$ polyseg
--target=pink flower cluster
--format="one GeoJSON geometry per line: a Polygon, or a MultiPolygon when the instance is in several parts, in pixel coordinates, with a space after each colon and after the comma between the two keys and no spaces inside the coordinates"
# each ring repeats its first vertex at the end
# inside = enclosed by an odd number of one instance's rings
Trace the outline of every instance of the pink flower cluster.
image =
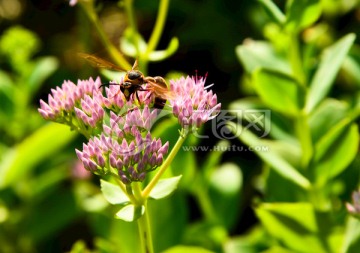
{"type": "Polygon", "coordinates": [[[65,81],[61,86],[51,90],[51,94],[48,95],[48,103],[47,103],[40,99],[40,107],[38,110],[45,119],[65,124],[74,125],[74,118],[81,121],[81,123],[87,126],[95,127],[102,122],[104,115],[104,100],[99,87],[102,83],[98,77],[95,81],[91,78],[88,80],[78,80],[77,85],[70,81],[65,81]]]}
{"type": "Polygon", "coordinates": [[[173,99],[170,99],[170,103],[173,109],[173,113],[178,119],[179,123],[184,129],[188,129],[190,131],[194,128],[200,127],[201,125],[217,116],[222,105],[217,103],[217,96],[212,91],[208,91],[205,85],[206,78],[200,77],[189,77],[189,76],[185,78],[183,77],[177,80],[170,80],[170,89],[174,94],[173,99]]]}
{"type": "Polygon", "coordinates": [[[121,180],[124,184],[128,184],[134,181],[143,181],[147,173],[162,164],[163,158],[167,153],[169,145],[167,141],[163,146],[160,139],[152,138],[149,131],[151,119],[154,117],[147,106],[142,112],[137,108],[131,111],[124,117],[113,114],[112,113],[110,127],[104,125],[104,132],[98,137],[91,138],[88,143],[83,145],[83,151],[76,150],[77,156],[83,163],[86,169],[96,173],[107,174],[115,171],[119,176],[121,180]]]}
{"type": "MultiPolygon", "coordinates": [[[[160,139],[152,138],[150,132],[152,126],[158,115],[158,110],[152,107],[157,95],[145,84],[137,93],[133,93],[128,102],[119,88],[118,83],[112,82],[105,90],[105,97],[102,92],[100,78],[83,81],[79,80],[76,85],[69,81],[65,81],[62,86],[52,90],[48,97],[48,104],[40,99],[40,106],[38,110],[45,119],[68,125],[82,133],[89,139],[88,143],[83,144],[83,151],[76,150],[78,157],[83,163],[86,169],[95,173],[104,174],[108,173],[117,174],[124,184],[128,184],[134,181],[141,181],[145,179],[146,173],[153,170],[163,163],[163,158],[167,153],[169,144],[167,142],[163,145],[160,139]]],[[[190,132],[212,119],[219,113],[221,104],[217,103],[217,96],[205,86],[205,78],[191,77],[182,78],[175,80],[171,80],[169,96],[170,106],[174,115],[183,129],[190,132]]]]}

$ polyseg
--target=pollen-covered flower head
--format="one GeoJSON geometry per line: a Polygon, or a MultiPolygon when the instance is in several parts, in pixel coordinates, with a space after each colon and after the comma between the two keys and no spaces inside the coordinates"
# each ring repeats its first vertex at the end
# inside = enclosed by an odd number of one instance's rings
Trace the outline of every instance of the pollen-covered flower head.
{"type": "Polygon", "coordinates": [[[208,90],[209,86],[205,87],[206,77],[191,77],[187,76],[186,78],[182,77],[177,80],[170,80],[170,89],[173,94],[173,98],[170,99],[170,104],[173,109],[173,114],[177,117],[179,122],[182,127],[190,131],[201,126],[201,125],[217,116],[221,108],[221,104],[217,102],[217,96],[210,90],[208,90]]]}
{"type": "Polygon", "coordinates": [[[151,126],[151,122],[156,115],[151,112],[147,106],[141,111],[137,108],[131,110],[125,115],[119,116],[113,113],[110,120],[110,126],[103,126],[104,132],[98,137],[91,138],[88,143],[83,145],[83,151],[76,151],[79,158],[83,163],[85,168],[95,173],[103,174],[114,173],[118,174],[123,183],[128,184],[134,181],[143,181],[147,173],[153,170],[163,163],[163,158],[166,154],[168,150],[168,142],[163,145],[160,139],[152,138],[149,130],[151,126]]]}

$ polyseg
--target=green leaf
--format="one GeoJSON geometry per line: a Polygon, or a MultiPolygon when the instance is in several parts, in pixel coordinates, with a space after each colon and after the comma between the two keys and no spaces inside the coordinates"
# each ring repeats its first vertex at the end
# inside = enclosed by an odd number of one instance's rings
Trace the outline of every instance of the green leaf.
{"type": "Polygon", "coordinates": [[[342,233],[335,230],[331,227],[331,222],[325,214],[320,213],[316,213],[312,204],[299,202],[297,203],[267,203],[259,205],[255,210],[256,213],[266,230],[275,238],[279,241],[281,245],[285,245],[290,249],[297,252],[302,252],[304,249],[304,245],[313,252],[337,252],[338,248],[342,241],[342,233]]]}
{"type": "Polygon", "coordinates": [[[300,86],[293,78],[282,73],[270,70],[262,69],[257,69],[253,74],[253,83],[257,92],[263,101],[271,108],[275,110],[283,113],[287,115],[297,115],[303,106],[304,101],[305,97],[303,89],[300,86]]]}
{"type": "Polygon", "coordinates": [[[0,109],[1,107],[0,114],[0,122],[1,128],[7,125],[8,123],[10,118],[14,117],[14,112],[16,109],[15,105],[16,103],[15,99],[17,98],[15,94],[20,94],[21,92],[19,89],[19,87],[15,85],[11,79],[10,75],[9,75],[5,72],[0,70],[0,109]]]}
{"type": "Polygon", "coordinates": [[[168,249],[164,251],[161,252],[164,253],[185,253],[183,252],[190,253],[216,253],[213,251],[211,251],[207,249],[200,247],[192,246],[188,246],[178,245],[180,246],[175,246],[168,249]]]}
{"type": "Polygon", "coordinates": [[[126,55],[134,58],[138,57],[138,53],[141,52],[145,52],[147,47],[147,45],[145,41],[142,36],[138,33],[136,33],[133,29],[129,28],[127,28],[124,33],[120,40],[120,47],[122,52],[126,55]],[[138,48],[139,52],[137,50],[138,48]]]}
{"type": "Polygon", "coordinates": [[[165,50],[160,50],[154,51],[149,54],[148,59],[151,61],[160,61],[165,59],[169,57],[174,54],[177,50],[179,46],[179,40],[175,37],[173,37],[170,42],[168,46],[165,50]]]}
{"type": "Polygon", "coordinates": [[[349,34],[347,35],[325,50],[321,60],[320,65],[311,81],[308,95],[305,108],[307,113],[310,113],[321,101],[327,94],[330,90],[333,82],[348,52],[354,42],[355,38],[355,34],[349,34]]]}
{"type": "Polygon", "coordinates": [[[77,241],[73,244],[71,249],[69,253],[90,253],[90,251],[91,250],[87,249],[86,244],[83,240],[79,240],[77,241]]]}
{"type": "Polygon", "coordinates": [[[156,199],[161,199],[166,197],[172,193],[174,192],[178,185],[182,176],[183,175],[179,175],[179,176],[163,179],[159,180],[155,187],[152,190],[149,195],[151,198],[156,199]]]}
{"type": "Polygon", "coordinates": [[[345,118],[337,124],[320,139],[315,145],[315,152],[314,163],[317,180],[320,185],[326,184],[330,179],[336,176],[346,169],[348,165],[352,162],[357,154],[358,150],[359,136],[357,124],[351,124],[349,119],[345,118]]]}
{"type": "MultiPolygon", "coordinates": [[[[274,170],[285,178],[294,183],[300,186],[305,189],[307,189],[310,187],[310,183],[308,179],[298,172],[288,161],[284,159],[278,154],[269,148],[265,151],[260,148],[253,148],[254,152],[266,163],[271,166],[274,170]]],[[[243,127],[232,122],[227,123],[228,126],[240,140],[250,147],[262,147],[267,148],[267,142],[259,138],[253,134],[247,129],[243,128],[243,127]]]]}
{"type": "Polygon", "coordinates": [[[106,200],[110,203],[114,205],[117,204],[124,204],[129,202],[130,201],[128,197],[122,190],[119,186],[108,182],[102,179],[100,181],[101,186],[101,190],[106,200]]]}
{"type": "Polygon", "coordinates": [[[184,232],[188,226],[189,207],[187,203],[187,195],[182,192],[176,192],[169,198],[164,198],[160,200],[152,201],[148,201],[147,206],[148,213],[151,224],[153,234],[154,242],[154,252],[162,252],[163,250],[182,242],[182,238],[184,232]]]}
{"type": "Polygon", "coordinates": [[[71,187],[59,187],[51,195],[39,202],[35,201],[39,199],[31,199],[34,203],[26,206],[27,208],[26,212],[23,212],[23,219],[21,225],[21,232],[24,236],[28,235],[37,242],[43,242],[51,238],[58,236],[58,233],[72,224],[76,220],[83,217],[83,212],[79,209],[71,187]]]}
{"type": "Polygon", "coordinates": [[[312,139],[313,143],[317,143],[319,139],[331,129],[335,125],[340,121],[347,116],[348,110],[349,109],[347,104],[341,101],[330,98],[327,98],[321,102],[317,108],[312,112],[308,120],[308,124],[311,130],[312,139]]]}
{"type": "Polygon", "coordinates": [[[224,163],[212,173],[209,184],[209,190],[210,196],[214,207],[214,210],[226,228],[233,228],[234,224],[235,224],[239,214],[240,206],[240,201],[238,201],[241,197],[241,191],[243,182],[243,178],[241,170],[236,164],[232,163],[224,163]]]}
{"type": "Polygon", "coordinates": [[[270,243],[269,237],[263,227],[259,226],[254,226],[246,233],[239,236],[233,236],[227,240],[224,244],[223,249],[224,247],[224,253],[256,253],[263,252],[263,249],[268,247],[270,243]]]}
{"type": "Polygon", "coordinates": [[[242,186],[242,176],[240,168],[235,164],[229,163],[225,163],[221,165],[221,167],[214,171],[211,178],[210,185],[215,189],[220,192],[224,195],[236,195],[240,190],[242,186]]]}
{"type": "Polygon", "coordinates": [[[143,205],[139,206],[136,206],[132,204],[129,204],[123,207],[116,213],[115,218],[117,218],[127,222],[132,222],[136,220],[142,216],[145,212],[145,208],[143,205]]]}
{"type": "Polygon", "coordinates": [[[344,243],[342,252],[353,253],[357,253],[360,247],[360,220],[353,217],[349,217],[346,223],[346,229],[344,243]]]}
{"type": "MultiPolygon", "coordinates": [[[[138,54],[142,52],[146,52],[147,46],[148,46],[146,42],[140,34],[136,33],[130,28],[125,30],[124,35],[121,39],[121,51],[128,56],[134,57],[134,58],[138,57],[138,54]]],[[[173,37],[170,42],[168,46],[165,50],[160,50],[151,52],[147,57],[147,60],[154,61],[160,61],[167,58],[176,52],[179,46],[179,40],[175,37],[173,37]]]]}
{"type": "Polygon", "coordinates": [[[317,0],[288,0],[286,8],[286,27],[289,31],[293,31],[297,33],[313,24],[320,17],[322,10],[321,1],[317,0]]]}
{"type": "Polygon", "coordinates": [[[291,68],[288,62],[284,58],[277,54],[271,44],[267,42],[261,41],[250,41],[236,47],[236,52],[239,59],[247,72],[251,73],[258,68],[260,68],[276,70],[283,73],[290,74],[292,73],[291,68]]]}
{"type": "Polygon", "coordinates": [[[33,63],[35,64],[28,78],[28,83],[29,91],[33,94],[37,92],[41,85],[58,67],[58,60],[54,57],[41,57],[43,58],[39,58],[33,63]]]}
{"type": "Polygon", "coordinates": [[[14,91],[16,87],[10,76],[5,71],[1,71],[0,69],[0,92],[7,96],[8,99],[11,100],[13,99],[13,94],[14,96],[15,91],[14,91]]]}
{"type": "Polygon", "coordinates": [[[228,238],[228,233],[226,228],[213,222],[203,221],[198,222],[194,222],[188,225],[186,233],[183,235],[182,242],[188,245],[196,245],[214,249],[222,247],[222,245],[228,238]]]}
{"type": "Polygon", "coordinates": [[[40,128],[15,147],[10,149],[4,154],[2,154],[2,158],[0,161],[0,189],[6,187],[20,179],[40,162],[52,156],[55,156],[57,152],[74,139],[77,134],[75,131],[70,131],[69,127],[60,124],[50,123],[40,128]],[[61,138],[57,137],[61,136],[61,138]]]}
{"type": "Polygon", "coordinates": [[[286,19],[285,16],[279,8],[270,0],[258,0],[259,3],[263,6],[265,10],[268,14],[273,20],[275,22],[279,24],[283,24],[284,23],[286,19]]]}
{"type": "Polygon", "coordinates": [[[342,73],[341,77],[346,80],[346,83],[351,85],[355,84],[357,86],[355,87],[360,87],[360,49],[356,50],[353,51],[355,52],[350,52],[350,56],[349,54],[345,59],[343,63],[342,68],[343,73],[342,73]]]}

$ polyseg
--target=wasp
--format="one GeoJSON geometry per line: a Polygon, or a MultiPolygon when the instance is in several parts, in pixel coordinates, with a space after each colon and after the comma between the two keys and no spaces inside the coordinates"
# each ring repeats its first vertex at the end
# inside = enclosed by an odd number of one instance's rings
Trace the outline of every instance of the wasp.
{"type": "Polygon", "coordinates": [[[131,97],[135,95],[138,101],[141,102],[137,93],[139,91],[151,91],[154,95],[154,107],[158,109],[163,109],[167,100],[170,96],[170,92],[168,88],[167,84],[164,78],[160,76],[150,77],[152,76],[145,76],[142,72],[138,70],[138,64],[137,59],[134,63],[131,70],[127,71],[112,63],[98,57],[89,54],[79,53],[79,56],[90,62],[93,66],[100,68],[104,68],[124,72],[126,72],[122,83],[115,83],[111,82],[108,84],[104,84],[99,87],[110,85],[120,85],[120,90],[123,94],[126,100],[129,101],[131,97]],[[142,86],[147,84],[146,89],[142,86]]]}

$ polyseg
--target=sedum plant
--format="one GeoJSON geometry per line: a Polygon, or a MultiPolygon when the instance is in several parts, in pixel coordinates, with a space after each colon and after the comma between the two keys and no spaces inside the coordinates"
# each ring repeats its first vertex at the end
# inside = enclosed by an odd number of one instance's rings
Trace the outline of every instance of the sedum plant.
{"type": "Polygon", "coordinates": [[[151,134],[151,127],[160,114],[158,109],[152,107],[156,98],[151,90],[144,90],[133,93],[128,101],[122,92],[114,91],[120,87],[113,85],[105,90],[105,96],[102,92],[100,79],[79,80],[76,85],[70,81],[65,81],[62,86],[52,90],[47,103],[41,100],[39,111],[44,119],[67,125],[87,138],[88,142],[83,144],[82,150],[76,150],[77,155],[86,169],[95,174],[101,176],[101,189],[108,203],[121,206],[115,217],[129,222],[138,221],[141,246],[143,252],[154,252],[152,243],[149,217],[147,211],[147,199],[162,199],[174,191],[182,175],[164,179],[160,179],[173,160],[187,136],[193,132],[206,122],[214,118],[219,112],[221,105],[217,103],[217,96],[205,86],[205,78],[191,77],[184,77],[177,80],[170,80],[170,106],[172,113],[178,120],[180,127],[178,140],[168,155],[169,142],[164,144],[160,138],[153,138],[151,134]],[[148,173],[156,169],[156,174],[150,179],[148,173]]]}

